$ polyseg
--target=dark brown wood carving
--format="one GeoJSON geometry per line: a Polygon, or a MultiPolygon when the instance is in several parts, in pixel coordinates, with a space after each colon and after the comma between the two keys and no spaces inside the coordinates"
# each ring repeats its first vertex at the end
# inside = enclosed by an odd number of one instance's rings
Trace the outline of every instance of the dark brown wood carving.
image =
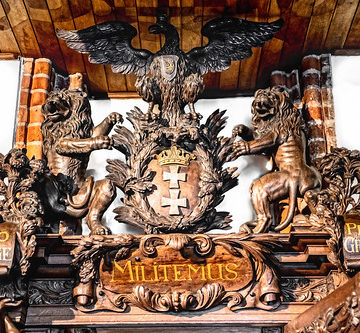
{"type": "Polygon", "coordinates": [[[115,197],[115,190],[112,183],[107,179],[94,181],[93,177],[84,178],[90,154],[93,150],[104,149],[111,149],[112,141],[108,135],[114,125],[122,120],[121,114],[113,113],[106,117],[98,126],[94,127],[92,121],[90,104],[86,93],[81,91],[65,90],[51,92],[42,108],[44,119],[41,128],[44,141],[44,152],[52,177],[46,182],[44,199],[47,203],[51,211],[60,217],[78,219],[86,216],[86,220],[92,234],[109,234],[110,230],[101,224],[101,219],[104,213],[115,197]]]}
{"type": "Polygon", "coordinates": [[[111,237],[84,237],[78,247],[73,250],[74,259],[73,263],[78,273],[78,281],[74,291],[75,305],[82,311],[108,310],[122,312],[129,306],[136,306],[149,311],[187,311],[204,310],[223,303],[231,310],[246,308],[274,309],[280,304],[279,299],[280,294],[275,270],[274,259],[270,251],[279,244],[274,236],[268,235],[256,237],[247,233],[242,234],[215,236],[201,234],[195,235],[176,234],[139,236],[131,235],[122,235],[111,237]]]}
{"type": "Polygon", "coordinates": [[[114,73],[128,74],[133,73],[137,76],[136,89],[143,99],[149,103],[148,115],[154,117],[154,106],[158,105],[161,121],[169,126],[182,126],[180,117],[184,112],[185,105],[189,104],[190,112],[187,117],[196,121],[199,116],[195,111],[194,103],[203,89],[202,75],[208,72],[220,72],[228,69],[232,61],[247,58],[252,55],[251,47],[260,47],[274,35],[283,25],[282,19],[270,23],[266,22],[253,22],[231,17],[217,18],[206,23],[201,31],[202,35],[208,38],[208,44],[203,47],[196,47],[185,54],[180,48],[180,39],[176,28],[168,22],[167,14],[159,11],[156,24],[149,26],[149,33],[166,35],[163,47],[155,54],[145,49],[137,49],[131,46],[131,41],[137,34],[136,28],[125,22],[117,21],[102,23],[85,29],[72,31],[58,30],[56,35],[66,41],[67,45],[79,52],[89,54],[89,61],[98,64],[110,64],[114,73]]]}

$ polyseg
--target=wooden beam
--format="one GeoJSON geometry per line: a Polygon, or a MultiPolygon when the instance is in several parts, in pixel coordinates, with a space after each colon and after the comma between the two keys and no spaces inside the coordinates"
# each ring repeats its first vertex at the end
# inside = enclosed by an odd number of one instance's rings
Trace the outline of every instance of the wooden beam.
{"type": "Polygon", "coordinates": [[[341,49],[333,50],[332,54],[336,56],[359,56],[360,54],[360,48],[356,48],[358,49],[341,49]]]}
{"type": "Polygon", "coordinates": [[[277,0],[271,0],[270,4],[269,13],[269,21],[274,21],[280,18],[284,18],[284,25],[278,33],[274,35],[274,38],[263,46],[257,76],[257,88],[263,88],[269,85],[270,74],[274,70],[279,68],[279,63],[284,42],[284,37],[286,33],[288,19],[290,14],[292,4],[292,0],[287,0],[287,3],[283,2],[283,1],[279,4],[277,0]],[[283,7],[279,7],[281,3],[283,7]]]}

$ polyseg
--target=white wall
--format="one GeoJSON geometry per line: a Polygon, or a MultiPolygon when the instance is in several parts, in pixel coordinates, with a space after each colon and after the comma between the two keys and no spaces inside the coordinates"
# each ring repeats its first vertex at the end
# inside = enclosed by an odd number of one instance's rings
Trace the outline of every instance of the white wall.
{"type": "Polygon", "coordinates": [[[4,60],[0,62],[0,89],[1,111],[0,131],[1,135],[0,146],[0,153],[5,154],[13,147],[14,133],[19,87],[19,82],[20,60],[4,60]]]}
{"type": "Polygon", "coordinates": [[[331,59],[332,63],[333,81],[333,89],[335,112],[335,121],[337,141],[339,147],[345,147],[349,149],[360,149],[360,104],[357,98],[360,94],[360,56],[332,56],[331,59]]]}
{"type": "MultiPolygon", "coordinates": [[[[261,156],[245,156],[228,165],[238,166],[240,173],[238,186],[227,192],[225,199],[221,205],[219,205],[218,210],[229,211],[233,217],[232,229],[224,232],[237,232],[241,224],[254,219],[254,215],[250,200],[249,188],[253,180],[257,178],[266,171],[267,159],[261,156]]],[[[220,135],[231,136],[231,132],[234,126],[241,123],[250,125],[251,119],[250,107],[251,107],[252,98],[248,97],[242,98],[229,98],[210,100],[201,100],[196,103],[195,109],[203,115],[202,121],[205,122],[208,116],[217,109],[227,110],[228,122],[227,126],[220,135]]],[[[95,125],[101,122],[104,117],[111,112],[115,111],[121,113],[125,119],[126,112],[130,111],[135,106],[139,107],[144,113],[147,109],[148,104],[139,99],[127,100],[117,100],[91,100],[93,117],[95,125]]],[[[106,176],[105,161],[109,158],[122,158],[121,153],[115,150],[110,151],[105,150],[94,152],[91,157],[89,167],[89,174],[93,174],[96,179],[100,179],[106,176]]],[[[117,223],[114,219],[115,214],[111,212],[116,206],[121,205],[120,199],[122,194],[118,192],[118,196],[105,215],[106,224],[110,227],[114,234],[125,232],[140,232],[126,225],[117,223]]],[[[123,125],[131,129],[131,124],[126,120],[123,125]]],[[[88,232],[85,225],[84,232],[88,232]]]]}

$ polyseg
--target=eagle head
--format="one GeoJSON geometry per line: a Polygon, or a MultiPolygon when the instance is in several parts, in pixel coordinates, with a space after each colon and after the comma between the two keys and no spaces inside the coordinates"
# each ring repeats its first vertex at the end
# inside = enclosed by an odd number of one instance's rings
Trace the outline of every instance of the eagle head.
{"type": "Polygon", "coordinates": [[[169,30],[172,25],[168,23],[168,17],[166,13],[162,11],[159,11],[157,14],[157,20],[156,24],[151,25],[148,29],[150,33],[155,34],[166,34],[169,30]]]}

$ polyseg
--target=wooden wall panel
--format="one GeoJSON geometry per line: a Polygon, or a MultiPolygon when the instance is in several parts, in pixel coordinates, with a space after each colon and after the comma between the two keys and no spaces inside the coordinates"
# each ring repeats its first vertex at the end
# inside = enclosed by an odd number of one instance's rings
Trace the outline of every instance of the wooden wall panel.
{"type": "Polygon", "coordinates": [[[26,9],[22,0],[1,0],[2,5],[5,12],[8,20],[11,26],[20,49],[23,55],[27,57],[35,57],[39,58],[42,57],[38,42],[35,35],[33,28],[28,17],[26,9]]]}
{"type": "Polygon", "coordinates": [[[159,35],[155,34],[150,34],[148,30],[149,26],[156,23],[156,11],[158,4],[158,0],[136,0],[137,7],[137,11],[139,26],[139,30],[141,42],[141,47],[149,50],[155,54],[160,48],[160,39],[159,35]]]}
{"type": "Polygon", "coordinates": [[[181,21],[182,25],[181,36],[181,47],[184,52],[188,52],[195,47],[201,46],[202,39],[201,36],[202,21],[203,11],[202,0],[182,0],[181,5],[181,21]]]}
{"type": "MultiPolygon", "coordinates": [[[[240,68],[241,61],[233,61],[229,69],[225,71],[220,73],[220,84],[219,82],[220,89],[229,90],[234,90],[238,88],[238,80],[240,68]]],[[[230,8],[227,10],[232,12],[230,13],[235,17],[244,19],[245,17],[245,13],[237,14],[237,1],[235,0],[227,0],[226,3],[227,8],[230,8]]]]}

